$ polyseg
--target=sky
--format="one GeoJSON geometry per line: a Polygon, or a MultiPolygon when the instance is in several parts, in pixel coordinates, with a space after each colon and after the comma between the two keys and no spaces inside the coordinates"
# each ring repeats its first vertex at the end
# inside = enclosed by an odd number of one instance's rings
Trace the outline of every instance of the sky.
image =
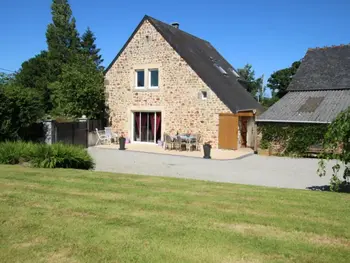
{"type": "MultiPolygon", "coordinates": [[[[101,49],[101,53],[104,59],[104,66],[108,66],[130,36],[145,14],[149,15],[166,23],[179,22],[182,30],[209,41],[236,69],[242,67],[247,63],[252,64],[257,77],[265,75],[265,82],[274,71],[290,66],[295,61],[303,58],[308,48],[329,46],[350,43],[350,0],[298,0],[290,1],[252,0],[248,1],[222,0],[175,0],[169,1],[141,0],[69,0],[80,35],[89,26],[97,38],[96,44],[101,49]]],[[[6,69],[13,71],[18,70],[22,63],[47,48],[45,34],[47,26],[51,21],[50,0],[0,0],[0,72],[6,69]]]]}

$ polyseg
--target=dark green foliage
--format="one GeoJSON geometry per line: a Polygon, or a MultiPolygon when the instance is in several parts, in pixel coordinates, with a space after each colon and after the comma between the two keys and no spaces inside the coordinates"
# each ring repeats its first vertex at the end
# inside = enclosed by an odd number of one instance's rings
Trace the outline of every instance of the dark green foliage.
{"type": "Polygon", "coordinates": [[[32,167],[47,168],[63,168],[84,169],[88,170],[93,168],[94,164],[93,160],[86,150],[77,146],[61,144],[53,144],[53,145],[29,143],[17,141],[18,142],[4,142],[0,143],[0,164],[16,164],[28,162],[32,167]]]}
{"type": "Polygon", "coordinates": [[[7,141],[9,142],[0,142],[0,164],[16,164],[20,163],[27,162],[30,160],[33,150],[33,144],[19,141],[15,142],[11,142],[7,141]]]}
{"type": "Polygon", "coordinates": [[[269,123],[259,124],[259,131],[262,132],[262,137],[261,144],[267,148],[273,143],[277,143],[284,146],[284,150],[283,154],[287,155],[291,155],[304,156],[311,145],[312,146],[322,144],[324,139],[325,134],[328,126],[324,124],[297,124],[269,123]]]}
{"type": "Polygon", "coordinates": [[[72,17],[72,11],[69,4],[67,0],[53,0],[51,7],[52,18],[52,22],[48,25],[46,33],[46,37],[48,48],[48,52],[50,63],[51,69],[52,69],[51,73],[53,77],[53,81],[57,81],[58,78],[62,71],[63,66],[67,63],[70,63],[80,51],[80,41],[79,34],[76,28],[76,22],[74,17],[72,17]]]}
{"type": "Polygon", "coordinates": [[[242,85],[246,88],[248,92],[252,94],[255,98],[256,98],[258,94],[260,97],[263,97],[263,93],[262,89],[263,83],[263,78],[261,77],[256,79],[255,76],[255,72],[252,68],[252,65],[248,64],[246,64],[243,68],[237,69],[238,72],[240,76],[240,81],[242,85]]]}
{"type": "Polygon", "coordinates": [[[287,92],[287,89],[292,79],[292,78],[295,74],[301,63],[300,61],[297,61],[293,63],[291,67],[279,70],[273,73],[268,80],[267,88],[268,86],[272,91],[272,97],[277,96],[275,97],[279,98],[283,97],[287,92]]]}
{"type": "Polygon", "coordinates": [[[337,178],[341,167],[338,163],[332,167],[333,170],[331,184],[331,189],[335,191],[350,191],[350,106],[347,110],[339,114],[335,120],[330,125],[325,136],[324,145],[325,150],[321,157],[323,158],[320,162],[318,172],[319,175],[322,176],[326,175],[325,165],[325,161],[333,159],[340,161],[345,167],[343,175],[343,181],[337,178]]]}
{"type": "Polygon", "coordinates": [[[42,51],[40,54],[24,62],[20,70],[16,75],[16,82],[20,85],[26,88],[29,88],[37,90],[40,97],[45,106],[45,112],[52,110],[52,105],[50,99],[50,91],[48,87],[50,83],[58,77],[51,74],[51,68],[50,70],[51,65],[48,56],[48,52],[42,51]]]}
{"type": "Polygon", "coordinates": [[[96,47],[95,40],[96,42],[96,37],[95,37],[93,32],[89,29],[91,28],[87,28],[87,29],[83,35],[82,34],[81,43],[82,53],[88,56],[94,61],[96,65],[99,69],[103,70],[103,68],[101,65],[103,61],[102,57],[103,56],[99,55],[100,49],[96,47]]]}
{"type": "Polygon", "coordinates": [[[47,168],[63,168],[86,169],[84,170],[92,169],[94,166],[93,160],[86,150],[81,147],[71,145],[57,144],[50,145],[42,144],[36,144],[36,148],[30,162],[34,167],[47,168]]]}
{"type": "Polygon", "coordinates": [[[13,84],[6,85],[0,86],[0,141],[19,139],[19,131],[24,128],[29,127],[33,123],[37,122],[44,114],[42,102],[39,95],[36,90],[25,88],[20,87],[13,84]]]}
{"type": "Polygon", "coordinates": [[[0,87],[4,85],[8,84],[14,81],[14,75],[12,74],[8,74],[1,72],[0,73],[0,87]]]}
{"type": "Polygon", "coordinates": [[[273,105],[273,104],[279,100],[279,98],[275,96],[273,96],[270,98],[264,97],[261,101],[261,103],[266,109],[273,105]]]}
{"type": "Polygon", "coordinates": [[[54,0],[51,6],[52,12],[52,23],[48,25],[46,35],[49,55],[56,69],[56,73],[60,74],[59,73],[60,65],[69,62],[75,54],[79,51],[80,45],[80,41],[78,32],[76,28],[76,22],[74,17],[72,17],[72,11],[69,4],[67,0],[54,0]]]}
{"type": "Polygon", "coordinates": [[[59,78],[58,81],[51,86],[53,95],[53,101],[54,107],[53,116],[79,117],[85,115],[89,118],[100,118],[103,116],[104,108],[104,97],[103,72],[97,69],[95,63],[89,58],[84,55],[78,55],[74,62],[65,65],[59,78]]]}
{"type": "Polygon", "coordinates": [[[82,42],[86,44],[82,48],[78,32],[76,29],[75,20],[72,16],[72,12],[67,0],[52,0],[52,23],[48,25],[46,34],[48,47],[48,51],[43,51],[38,55],[23,63],[20,71],[16,74],[14,80],[12,75],[0,73],[0,141],[20,139],[20,131],[38,121],[46,115],[62,115],[62,117],[76,118],[85,115],[90,118],[102,118],[104,111],[104,95],[103,74],[99,64],[103,61],[94,42],[95,38],[91,31],[87,31],[82,42]]]}

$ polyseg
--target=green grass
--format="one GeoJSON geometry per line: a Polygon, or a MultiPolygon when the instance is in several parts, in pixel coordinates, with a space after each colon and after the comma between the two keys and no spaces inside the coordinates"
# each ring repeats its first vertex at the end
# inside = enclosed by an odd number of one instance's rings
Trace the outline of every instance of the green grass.
{"type": "Polygon", "coordinates": [[[338,262],[350,262],[350,232],[349,228],[350,208],[350,195],[335,193],[280,189],[177,179],[113,174],[65,169],[47,169],[27,168],[19,166],[0,166],[0,262],[186,262],[338,262]]]}

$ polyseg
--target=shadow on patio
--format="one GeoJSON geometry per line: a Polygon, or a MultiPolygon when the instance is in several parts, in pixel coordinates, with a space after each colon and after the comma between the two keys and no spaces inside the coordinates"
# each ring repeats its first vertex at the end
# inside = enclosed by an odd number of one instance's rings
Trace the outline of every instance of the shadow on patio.
{"type": "MultiPolygon", "coordinates": [[[[204,153],[202,148],[201,151],[184,151],[170,150],[166,150],[162,147],[155,144],[150,144],[132,143],[130,144],[126,144],[126,150],[129,151],[143,152],[157,154],[165,154],[170,155],[190,157],[203,158],[204,153]]],[[[254,153],[252,149],[248,148],[242,148],[238,150],[231,150],[211,149],[211,158],[218,160],[228,160],[240,158],[250,155],[254,153]]],[[[119,149],[119,145],[111,144],[109,145],[101,145],[95,146],[99,148],[119,149]]]]}

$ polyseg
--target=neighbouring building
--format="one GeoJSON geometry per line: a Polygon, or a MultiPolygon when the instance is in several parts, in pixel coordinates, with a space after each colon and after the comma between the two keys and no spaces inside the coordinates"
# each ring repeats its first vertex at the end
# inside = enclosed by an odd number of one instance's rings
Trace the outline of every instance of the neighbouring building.
{"type": "Polygon", "coordinates": [[[243,86],[234,67],[228,63],[210,43],[206,41],[180,30],[178,23],[166,24],[151,17],[145,16],[115,58],[107,68],[105,72],[105,81],[107,101],[110,114],[109,120],[114,130],[119,134],[124,133],[132,142],[142,142],[155,143],[163,138],[164,132],[173,135],[177,133],[201,133],[204,142],[211,141],[213,147],[229,149],[236,149],[242,146],[254,147],[254,133],[255,115],[264,109],[243,86]]]}
{"type": "MultiPolygon", "coordinates": [[[[288,93],[257,118],[257,122],[259,126],[270,124],[278,125],[281,129],[288,125],[320,125],[326,125],[332,122],[339,113],[350,107],[350,45],[341,45],[329,47],[309,49],[304,57],[300,66],[287,89],[288,93]]],[[[275,149],[279,148],[275,144],[275,149]]]]}

